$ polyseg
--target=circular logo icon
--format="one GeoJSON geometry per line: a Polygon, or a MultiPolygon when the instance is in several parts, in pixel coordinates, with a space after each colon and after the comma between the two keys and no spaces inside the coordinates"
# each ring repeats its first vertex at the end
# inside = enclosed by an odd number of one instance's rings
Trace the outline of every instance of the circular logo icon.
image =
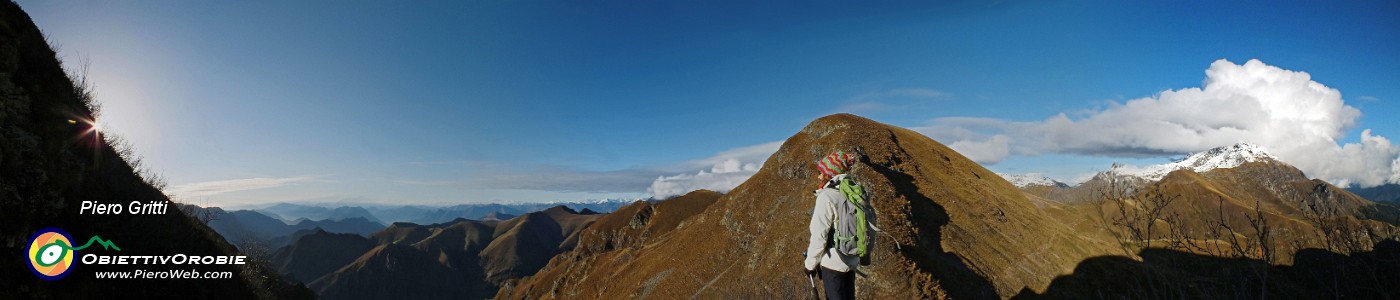
{"type": "Polygon", "coordinates": [[[75,254],[72,248],[72,240],[65,231],[55,228],[45,228],[33,235],[26,251],[31,269],[38,277],[48,280],[56,280],[64,277],[71,271],[75,254]]]}

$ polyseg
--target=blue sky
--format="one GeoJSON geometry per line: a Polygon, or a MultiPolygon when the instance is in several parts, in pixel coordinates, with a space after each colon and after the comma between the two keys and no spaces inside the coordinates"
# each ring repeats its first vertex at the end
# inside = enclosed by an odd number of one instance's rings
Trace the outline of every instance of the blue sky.
{"type": "Polygon", "coordinates": [[[1400,167],[1385,166],[1400,150],[1361,136],[1400,137],[1400,54],[1400,2],[1330,2],[1151,3],[1034,1],[964,2],[933,4],[749,3],[581,3],[529,1],[424,3],[239,1],[230,3],[25,1],[20,4],[49,36],[69,67],[85,61],[103,107],[103,124],[130,141],[186,202],[233,206],[282,201],[440,204],[643,197],[691,187],[719,187],[750,174],[775,145],[815,118],[837,112],[851,112],[894,125],[915,128],[1003,173],[1041,172],[1065,181],[1106,167],[1111,161],[1152,164],[1243,136],[1270,136],[1265,146],[1299,153],[1334,150],[1343,162],[1358,162],[1353,169],[1323,169],[1337,163],[1293,156],[1291,163],[1335,181],[1388,180],[1400,167]],[[1274,121],[1219,125],[1219,112],[1184,112],[1171,120],[1217,129],[1237,125],[1247,131],[1199,137],[1132,132],[1101,135],[1124,142],[1031,141],[1060,113],[1072,121],[1134,117],[1129,101],[1169,104],[1277,94],[1278,89],[1215,91],[1177,97],[1162,92],[1203,88],[1209,70],[1219,70],[1217,82],[1246,82],[1238,77],[1307,72],[1311,81],[1340,92],[1316,96],[1339,111],[1313,125],[1321,129],[1307,148],[1278,143],[1296,128],[1281,126],[1277,115],[1241,114],[1274,121]],[[1001,145],[1006,155],[986,155],[988,147],[1001,145]],[[1248,75],[1229,75],[1232,68],[1259,70],[1248,75]]]}

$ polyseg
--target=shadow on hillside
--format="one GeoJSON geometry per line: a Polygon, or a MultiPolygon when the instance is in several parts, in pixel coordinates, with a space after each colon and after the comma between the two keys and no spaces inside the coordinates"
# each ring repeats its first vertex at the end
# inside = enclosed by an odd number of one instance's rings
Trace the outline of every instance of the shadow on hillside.
{"type": "Polygon", "coordinates": [[[918,247],[904,247],[901,254],[915,262],[921,270],[928,270],[953,299],[998,299],[995,288],[989,280],[982,277],[971,269],[957,256],[944,250],[941,245],[941,227],[947,225],[950,219],[943,207],[920,192],[919,187],[914,184],[915,180],[911,175],[891,169],[883,165],[866,163],[892,183],[895,192],[907,196],[913,214],[922,218],[911,218],[918,230],[918,247]]]}
{"type": "Polygon", "coordinates": [[[1400,299],[1400,244],[1390,239],[1374,245],[1373,251],[1357,253],[1349,256],[1318,249],[1307,249],[1297,252],[1293,266],[1271,265],[1259,260],[1205,256],[1164,249],[1148,249],[1138,253],[1144,260],[1140,262],[1121,256],[1103,256],[1091,258],[1081,262],[1072,274],[1056,277],[1043,295],[1024,288],[1015,298],[1020,299],[1076,299],[1099,298],[1168,299],[1400,299]]]}

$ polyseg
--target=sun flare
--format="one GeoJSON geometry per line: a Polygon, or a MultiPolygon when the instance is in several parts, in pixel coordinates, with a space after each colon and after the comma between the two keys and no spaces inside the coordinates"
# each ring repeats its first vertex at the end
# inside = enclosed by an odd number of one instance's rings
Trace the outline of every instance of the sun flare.
{"type": "Polygon", "coordinates": [[[81,117],[68,120],[70,124],[83,124],[87,126],[86,130],[81,133],[86,136],[99,137],[105,135],[106,130],[105,125],[96,118],[90,119],[81,117]]]}

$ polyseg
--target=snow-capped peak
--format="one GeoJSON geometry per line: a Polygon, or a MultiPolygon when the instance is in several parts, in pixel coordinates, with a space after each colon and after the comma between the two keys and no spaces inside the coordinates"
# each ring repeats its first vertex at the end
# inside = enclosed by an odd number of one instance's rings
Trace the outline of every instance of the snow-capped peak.
{"type": "Polygon", "coordinates": [[[1063,187],[1067,186],[1066,184],[1039,173],[1012,174],[996,173],[1019,188],[1022,188],[1033,185],[1040,185],[1056,187],[1063,187]]]}
{"type": "Polygon", "coordinates": [[[637,201],[643,198],[605,198],[601,199],[593,199],[589,201],[584,202],[590,202],[594,204],[622,203],[629,203],[637,201]]]}
{"type": "Polygon", "coordinates": [[[1180,161],[1164,164],[1155,165],[1139,168],[1129,166],[1119,170],[1119,174],[1131,175],[1154,181],[1162,179],[1166,174],[1179,169],[1190,169],[1196,172],[1202,172],[1222,168],[1234,168],[1247,162],[1266,161],[1277,161],[1277,158],[1269,154],[1261,147],[1249,143],[1241,142],[1233,145],[1215,148],[1205,151],[1196,153],[1180,161]]]}
{"type": "Polygon", "coordinates": [[[542,202],[546,204],[557,204],[561,205],[576,204],[614,204],[618,203],[627,204],[637,201],[643,200],[646,198],[628,198],[622,197],[620,198],[601,198],[593,199],[571,200],[557,200],[542,202]]]}

